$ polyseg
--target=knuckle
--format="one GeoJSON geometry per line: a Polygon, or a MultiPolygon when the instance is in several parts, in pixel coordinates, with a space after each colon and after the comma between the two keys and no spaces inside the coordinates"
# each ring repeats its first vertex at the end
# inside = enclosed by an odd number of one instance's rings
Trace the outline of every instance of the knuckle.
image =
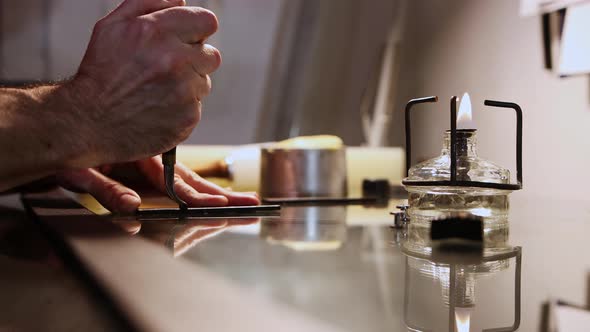
{"type": "Polygon", "coordinates": [[[212,34],[217,31],[219,26],[219,22],[217,16],[211,11],[203,8],[197,7],[193,7],[190,9],[192,13],[198,21],[203,32],[207,34],[212,34]]]}
{"type": "Polygon", "coordinates": [[[111,194],[116,194],[118,191],[119,187],[117,183],[111,181],[105,184],[105,191],[111,194]]]}
{"type": "Polygon", "coordinates": [[[107,184],[105,188],[106,192],[106,197],[105,202],[110,208],[115,207],[119,199],[123,194],[124,193],[121,193],[119,189],[120,189],[117,183],[112,182],[107,184]]]}
{"type": "Polygon", "coordinates": [[[182,142],[189,138],[193,130],[198,124],[200,120],[200,109],[199,109],[193,105],[185,105],[181,107],[177,107],[174,117],[169,123],[165,131],[167,136],[174,138],[175,144],[182,142]]]}
{"type": "Polygon", "coordinates": [[[156,68],[157,72],[162,73],[166,73],[170,71],[172,67],[173,60],[171,54],[163,54],[160,58],[156,60],[157,62],[156,68]]]}
{"type": "Polygon", "coordinates": [[[209,95],[212,89],[212,83],[209,75],[200,75],[200,73],[195,82],[195,89],[197,96],[199,100],[208,95],[209,95]]]}
{"type": "Polygon", "coordinates": [[[219,22],[217,17],[213,12],[208,10],[204,10],[205,16],[206,17],[207,17],[206,23],[207,23],[211,33],[215,33],[218,30],[219,26],[219,22]]]}
{"type": "Polygon", "coordinates": [[[179,104],[185,104],[190,103],[193,101],[194,97],[193,92],[189,85],[187,84],[178,84],[175,88],[174,90],[173,97],[179,104]]]}
{"type": "Polygon", "coordinates": [[[201,118],[201,102],[197,102],[194,107],[193,110],[193,128],[200,122],[201,118]]]}
{"type": "Polygon", "coordinates": [[[180,143],[181,142],[183,142],[189,138],[192,132],[192,130],[190,129],[187,129],[180,131],[178,135],[180,143]]]}
{"type": "Polygon", "coordinates": [[[191,170],[188,174],[191,181],[195,183],[199,183],[203,182],[203,178],[202,178],[195,172],[191,170]]]}
{"type": "Polygon", "coordinates": [[[159,57],[158,62],[157,68],[160,73],[167,74],[174,78],[179,78],[182,74],[187,63],[187,60],[183,57],[173,53],[168,53],[159,57]]]}
{"type": "Polygon", "coordinates": [[[175,185],[180,185],[184,182],[183,181],[182,177],[178,174],[174,174],[174,181],[175,185]]]}
{"type": "Polygon", "coordinates": [[[188,108],[186,115],[185,122],[186,127],[190,129],[192,132],[192,130],[200,121],[200,110],[197,102],[193,107],[188,108]]]}
{"type": "Polygon", "coordinates": [[[94,30],[95,32],[100,31],[105,29],[108,24],[107,18],[106,17],[97,21],[94,27],[94,30]]]}
{"type": "Polygon", "coordinates": [[[207,52],[207,53],[211,59],[212,65],[212,70],[214,71],[220,67],[222,63],[222,58],[221,53],[217,48],[210,46],[209,45],[207,52]]]}
{"type": "Polygon", "coordinates": [[[141,18],[134,21],[133,24],[135,25],[134,27],[141,37],[141,39],[148,40],[157,38],[161,33],[161,29],[157,21],[158,20],[154,20],[145,18],[141,18]]]}
{"type": "Polygon", "coordinates": [[[177,194],[186,194],[187,190],[185,182],[182,177],[178,174],[175,174],[174,177],[174,185],[175,189],[177,192],[177,194]]]}
{"type": "Polygon", "coordinates": [[[194,71],[202,75],[209,74],[215,71],[221,66],[222,62],[222,57],[220,51],[214,47],[207,44],[203,45],[201,44],[197,46],[198,50],[195,57],[192,59],[193,63],[193,67],[194,71]]]}
{"type": "Polygon", "coordinates": [[[205,75],[205,94],[208,95],[209,95],[212,89],[212,83],[211,79],[209,75],[205,75]]]}
{"type": "Polygon", "coordinates": [[[183,141],[189,137],[193,130],[198,124],[200,121],[201,116],[200,115],[201,113],[198,105],[192,107],[187,107],[186,110],[181,119],[182,123],[181,128],[184,129],[179,131],[179,136],[183,141]]]}

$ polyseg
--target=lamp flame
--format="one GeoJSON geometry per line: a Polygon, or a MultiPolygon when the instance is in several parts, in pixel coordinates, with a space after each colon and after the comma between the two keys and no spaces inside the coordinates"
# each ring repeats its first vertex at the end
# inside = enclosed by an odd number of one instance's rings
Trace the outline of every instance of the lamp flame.
{"type": "Polygon", "coordinates": [[[472,119],[472,109],[470,97],[468,93],[465,93],[461,99],[457,116],[457,129],[475,129],[474,123],[472,119]]]}
{"type": "Polygon", "coordinates": [[[470,309],[468,308],[461,308],[459,307],[455,309],[455,318],[456,322],[457,332],[469,332],[470,328],[470,309]]]}

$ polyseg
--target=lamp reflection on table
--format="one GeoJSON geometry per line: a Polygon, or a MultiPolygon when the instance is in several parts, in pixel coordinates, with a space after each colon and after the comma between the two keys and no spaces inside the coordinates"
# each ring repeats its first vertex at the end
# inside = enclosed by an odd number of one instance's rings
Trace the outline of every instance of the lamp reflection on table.
{"type": "Polygon", "coordinates": [[[347,234],[346,216],[347,212],[347,207],[343,205],[336,205],[334,206],[284,206],[282,209],[282,216],[279,218],[270,218],[262,222],[260,233],[260,237],[266,240],[268,243],[282,245],[296,251],[327,251],[339,249],[346,240],[347,234]]]}
{"type": "Polygon", "coordinates": [[[114,220],[113,222],[129,233],[132,234],[139,234],[148,239],[164,245],[172,251],[175,257],[181,256],[196,245],[207,239],[218,235],[232,228],[236,227],[253,225],[260,222],[261,217],[224,217],[222,218],[199,218],[180,220],[176,219],[172,220],[156,220],[144,221],[114,220]]]}
{"type": "MultiPolygon", "coordinates": [[[[420,235],[426,233],[423,229],[409,227],[407,240],[402,245],[402,251],[406,257],[405,262],[404,324],[410,331],[434,331],[447,330],[451,332],[468,332],[473,324],[472,318],[476,310],[476,288],[483,278],[493,281],[498,294],[506,294],[508,288],[502,282],[501,278],[493,278],[514,269],[513,282],[513,318],[512,325],[486,328],[481,329],[487,332],[516,331],[520,324],[521,296],[521,271],[522,251],[520,246],[513,247],[506,244],[508,230],[498,230],[494,242],[489,239],[490,234],[486,234],[485,245],[465,245],[439,246],[420,235]],[[449,325],[432,325],[443,320],[445,315],[435,309],[412,305],[412,301],[420,303],[420,298],[434,280],[439,284],[442,303],[448,310],[447,319],[449,325]],[[503,241],[498,241],[498,234],[506,234],[503,241]]],[[[486,322],[502,320],[498,317],[490,317],[495,312],[490,312],[486,314],[486,322]]],[[[428,301],[428,303],[441,303],[436,301],[428,301]]]]}

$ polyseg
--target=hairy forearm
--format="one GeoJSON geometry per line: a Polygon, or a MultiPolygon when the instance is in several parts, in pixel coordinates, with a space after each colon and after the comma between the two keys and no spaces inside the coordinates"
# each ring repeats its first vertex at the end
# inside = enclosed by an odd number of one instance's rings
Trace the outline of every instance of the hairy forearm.
{"type": "Polygon", "coordinates": [[[88,157],[89,147],[86,139],[79,134],[85,132],[78,127],[84,124],[76,118],[75,101],[66,84],[62,84],[20,89],[6,88],[0,89],[0,152],[2,159],[0,166],[0,192],[54,173],[65,168],[85,166],[85,162],[90,162],[88,157]]]}

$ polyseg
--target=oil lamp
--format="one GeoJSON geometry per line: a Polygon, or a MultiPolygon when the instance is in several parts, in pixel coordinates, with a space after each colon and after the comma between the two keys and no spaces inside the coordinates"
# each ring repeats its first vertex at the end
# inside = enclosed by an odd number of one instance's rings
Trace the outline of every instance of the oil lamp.
{"type": "Polygon", "coordinates": [[[406,138],[406,162],[407,176],[402,182],[409,194],[407,213],[413,225],[428,227],[432,220],[443,217],[448,214],[465,212],[483,218],[485,230],[507,226],[509,202],[508,196],[511,192],[522,188],[522,110],[516,103],[487,100],[483,104],[494,107],[513,109],[516,113],[517,128],[516,139],[516,155],[517,183],[510,183],[510,171],[482,158],[477,155],[477,131],[471,120],[471,101],[466,93],[461,102],[458,115],[457,110],[458,97],[453,96],[450,101],[450,129],[445,132],[443,140],[443,147],[441,155],[411,167],[411,112],[416,104],[439,101],[437,96],[413,99],[406,104],[405,118],[406,138]]]}

